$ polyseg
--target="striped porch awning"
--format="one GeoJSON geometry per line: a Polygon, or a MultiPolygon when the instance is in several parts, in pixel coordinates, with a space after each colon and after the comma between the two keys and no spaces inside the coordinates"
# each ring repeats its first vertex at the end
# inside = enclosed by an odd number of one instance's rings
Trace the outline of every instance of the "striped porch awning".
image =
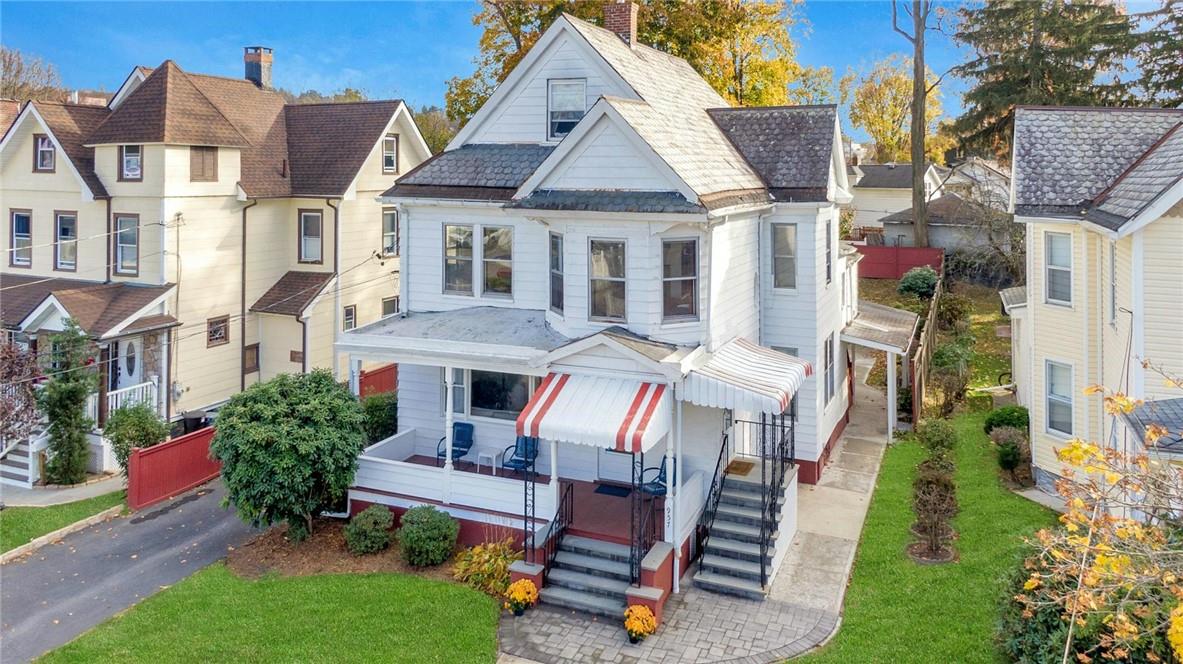
{"type": "Polygon", "coordinates": [[[783,413],[788,407],[795,393],[813,372],[811,365],[802,359],[761,346],[740,337],[726,343],[713,353],[705,363],[689,372],[684,381],[682,399],[701,406],[774,414],[783,413]]]}
{"type": "Polygon", "coordinates": [[[626,452],[647,452],[670,432],[672,412],[672,395],[667,385],[608,377],[551,373],[537,389],[517,419],[517,434],[626,452]]]}

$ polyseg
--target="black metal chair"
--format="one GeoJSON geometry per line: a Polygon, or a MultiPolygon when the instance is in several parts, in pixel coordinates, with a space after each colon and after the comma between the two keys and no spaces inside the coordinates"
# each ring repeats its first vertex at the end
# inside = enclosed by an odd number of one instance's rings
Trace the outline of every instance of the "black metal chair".
{"type": "MultiPolygon", "coordinates": [[[[640,490],[645,494],[656,497],[662,497],[666,496],[668,490],[667,483],[667,457],[662,456],[661,464],[657,467],[645,468],[642,472],[640,490]],[[649,481],[645,481],[645,475],[651,472],[656,472],[655,477],[649,481]]],[[[676,461],[675,464],[674,481],[676,481],[676,461]]]]}
{"type": "Polygon", "coordinates": [[[510,445],[504,450],[503,457],[512,451],[512,455],[502,461],[502,468],[522,473],[528,468],[534,465],[538,454],[538,437],[518,436],[514,445],[510,445]]]}
{"type": "MultiPolygon", "coordinates": [[[[454,462],[467,455],[473,446],[474,442],[474,427],[471,423],[459,422],[453,422],[452,462],[454,462]]],[[[437,445],[437,465],[442,465],[443,461],[447,455],[446,436],[440,439],[437,445]]]]}

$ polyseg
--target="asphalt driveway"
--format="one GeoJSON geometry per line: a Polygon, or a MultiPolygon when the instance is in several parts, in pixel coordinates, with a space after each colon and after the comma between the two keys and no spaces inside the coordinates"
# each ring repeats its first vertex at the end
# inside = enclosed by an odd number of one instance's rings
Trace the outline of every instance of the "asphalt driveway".
{"type": "Polygon", "coordinates": [[[220,503],[225,492],[220,482],[215,482],[144,511],[108,521],[69,536],[59,543],[45,547],[25,558],[0,567],[0,662],[7,664],[27,661],[71,640],[106,619],[225,556],[228,547],[241,545],[254,531],[220,503]]]}

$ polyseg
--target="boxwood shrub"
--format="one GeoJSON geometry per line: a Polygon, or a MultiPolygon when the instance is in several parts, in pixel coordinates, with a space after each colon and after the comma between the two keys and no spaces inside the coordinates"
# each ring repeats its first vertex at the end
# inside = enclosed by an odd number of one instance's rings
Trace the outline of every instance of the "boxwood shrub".
{"type": "Polygon", "coordinates": [[[1025,431],[1029,429],[1029,414],[1027,408],[1017,405],[1011,405],[996,409],[987,415],[984,422],[984,432],[988,434],[995,428],[1003,426],[1013,427],[1025,431]]]}
{"type": "Polygon", "coordinates": [[[439,565],[450,558],[456,545],[459,532],[459,522],[447,514],[438,510],[432,506],[419,506],[410,509],[403,515],[401,527],[397,534],[403,557],[409,565],[421,567],[439,565]]]}
{"type": "Polygon", "coordinates": [[[387,548],[391,541],[391,528],[394,522],[394,516],[388,508],[380,505],[372,505],[353,517],[348,525],[344,529],[344,535],[348,550],[355,555],[362,555],[379,552],[387,548]]]}

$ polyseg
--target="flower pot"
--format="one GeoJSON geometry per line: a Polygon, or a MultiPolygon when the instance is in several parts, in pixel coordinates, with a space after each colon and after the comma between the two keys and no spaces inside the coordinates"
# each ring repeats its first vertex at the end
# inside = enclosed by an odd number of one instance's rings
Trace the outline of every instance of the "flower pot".
{"type": "Polygon", "coordinates": [[[628,638],[630,644],[638,644],[642,639],[641,637],[630,634],[629,633],[628,638]]]}
{"type": "Polygon", "coordinates": [[[512,610],[512,612],[515,617],[521,617],[525,612],[525,607],[517,607],[512,610]]]}

